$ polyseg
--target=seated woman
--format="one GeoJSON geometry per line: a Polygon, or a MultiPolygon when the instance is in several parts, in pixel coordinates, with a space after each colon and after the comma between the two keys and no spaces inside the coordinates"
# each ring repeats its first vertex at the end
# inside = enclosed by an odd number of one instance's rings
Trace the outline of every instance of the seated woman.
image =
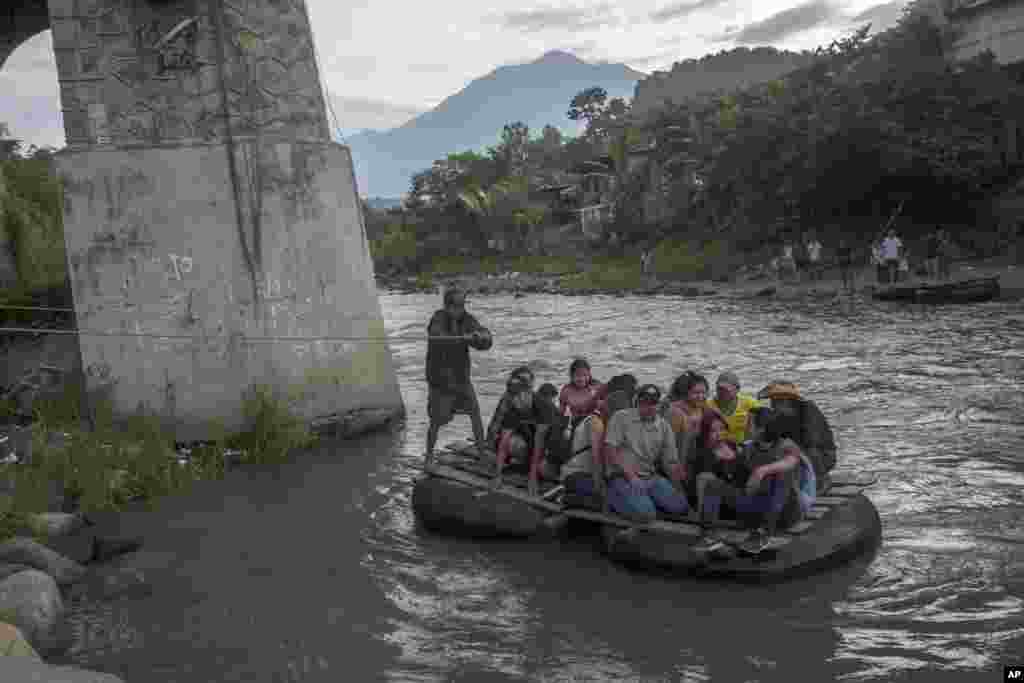
{"type": "Polygon", "coordinates": [[[692,372],[688,372],[676,379],[672,388],[672,394],[679,397],[668,405],[667,415],[672,429],[677,436],[677,446],[681,460],[685,461],[701,430],[702,419],[708,409],[707,398],[709,390],[709,384],[705,377],[692,372]]]}
{"type": "MultiPolygon", "coordinates": [[[[780,528],[786,528],[800,521],[814,503],[816,487],[814,467],[793,439],[799,428],[798,422],[789,416],[776,414],[768,408],[754,410],[752,422],[754,437],[751,446],[740,455],[722,458],[720,453],[714,453],[725,465],[726,476],[719,476],[719,472],[705,471],[698,475],[698,507],[702,523],[711,525],[718,520],[722,503],[729,505],[735,510],[737,518],[752,530],[748,543],[760,544],[780,528]]],[[[698,545],[698,549],[712,550],[722,543],[709,532],[698,545]]],[[[724,419],[719,427],[716,420],[709,430],[710,442],[722,441],[724,419]]]]}
{"type": "Polygon", "coordinates": [[[712,481],[738,485],[742,484],[738,463],[738,454],[736,449],[727,437],[727,420],[714,408],[706,408],[703,412],[698,432],[687,455],[686,463],[688,475],[687,482],[687,492],[693,499],[699,512],[705,496],[705,489],[712,481]]]}
{"type": "Polygon", "coordinates": [[[567,410],[572,419],[573,428],[582,420],[593,413],[598,400],[607,397],[606,388],[593,380],[589,364],[584,358],[577,358],[572,363],[569,370],[570,382],[562,387],[559,397],[559,410],[562,415],[566,415],[567,410]]]}

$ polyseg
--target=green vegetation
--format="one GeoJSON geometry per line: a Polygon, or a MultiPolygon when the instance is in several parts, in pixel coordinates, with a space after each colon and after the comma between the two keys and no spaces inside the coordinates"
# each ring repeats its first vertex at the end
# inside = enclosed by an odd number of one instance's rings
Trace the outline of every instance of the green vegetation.
{"type": "Polygon", "coordinates": [[[24,152],[19,141],[10,139],[6,126],[0,121],[0,238],[0,242],[9,242],[13,253],[20,286],[12,291],[5,291],[0,297],[9,304],[23,299],[28,292],[59,288],[65,284],[67,269],[63,232],[63,211],[62,188],[51,167],[52,150],[32,148],[24,152]]]}
{"type": "Polygon", "coordinates": [[[624,290],[637,288],[643,283],[639,264],[636,260],[619,257],[596,257],[590,269],[584,272],[562,278],[562,286],[570,291],[594,289],[601,290],[624,290]]]}
{"type": "Polygon", "coordinates": [[[63,489],[65,495],[76,499],[83,512],[120,508],[134,500],[148,501],[180,491],[197,481],[223,477],[229,448],[240,451],[239,462],[253,464],[280,463],[297,450],[311,447],[317,440],[304,421],[290,413],[283,399],[266,386],[254,386],[244,398],[245,430],[231,436],[220,426],[212,423],[213,443],[194,448],[187,458],[179,458],[172,438],[156,415],[140,413],[115,423],[109,401],[95,401],[91,407],[94,429],[84,429],[80,407],[81,387],[70,382],[59,396],[34,402],[35,421],[31,427],[31,457],[28,463],[0,465],[0,476],[14,482],[13,498],[0,500],[0,539],[30,530],[27,522],[31,514],[46,511],[55,485],[63,489]]]}
{"type": "Polygon", "coordinates": [[[727,276],[737,268],[742,257],[732,252],[727,242],[719,239],[704,241],[664,240],[658,243],[654,249],[653,272],[662,279],[688,280],[714,280],[727,276]]]}

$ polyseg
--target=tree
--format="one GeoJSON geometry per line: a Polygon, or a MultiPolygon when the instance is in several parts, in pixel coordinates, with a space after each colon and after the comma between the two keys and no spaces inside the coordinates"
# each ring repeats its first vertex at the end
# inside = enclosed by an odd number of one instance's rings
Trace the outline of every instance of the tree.
{"type": "Polygon", "coordinates": [[[509,175],[521,175],[525,173],[528,157],[529,135],[529,127],[520,121],[504,125],[502,132],[501,141],[498,148],[500,157],[507,166],[509,175]]]}
{"type": "Polygon", "coordinates": [[[586,122],[588,129],[593,121],[598,118],[605,108],[607,93],[605,89],[596,86],[582,90],[572,98],[567,114],[568,119],[577,122],[581,120],[586,122]]]}
{"type": "Polygon", "coordinates": [[[10,130],[7,124],[0,122],[0,161],[12,159],[21,157],[22,140],[10,138],[10,130]]]}

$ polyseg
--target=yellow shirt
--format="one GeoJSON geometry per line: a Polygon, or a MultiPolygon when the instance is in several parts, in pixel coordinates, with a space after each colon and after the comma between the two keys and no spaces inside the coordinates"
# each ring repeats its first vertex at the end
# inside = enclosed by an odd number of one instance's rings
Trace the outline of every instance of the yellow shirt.
{"type": "Polygon", "coordinates": [[[723,414],[727,424],[727,431],[725,438],[738,444],[746,440],[746,431],[749,414],[755,408],[764,406],[762,402],[747,394],[740,393],[737,397],[735,412],[730,415],[726,415],[715,398],[708,402],[711,407],[723,414]]]}

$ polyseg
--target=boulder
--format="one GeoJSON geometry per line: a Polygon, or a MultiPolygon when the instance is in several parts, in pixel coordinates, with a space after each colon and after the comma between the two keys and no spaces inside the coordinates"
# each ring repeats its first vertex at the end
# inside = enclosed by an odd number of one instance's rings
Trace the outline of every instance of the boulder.
{"type": "Polygon", "coordinates": [[[0,544],[0,563],[13,564],[23,564],[44,572],[52,577],[60,585],[68,585],[81,578],[85,571],[83,566],[61,555],[55,551],[31,539],[22,537],[17,537],[0,544]]]}
{"type": "Polygon", "coordinates": [[[28,527],[34,533],[45,536],[60,536],[72,534],[84,527],[85,523],[81,515],[55,512],[31,514],[28,518],[28,527]]]}
{"type": "Polygon", "coordinates": [[[8,564],[4,563],[0,565],[0,581],[20,572],[34,568],[24,564],[8,564]]]}
{"type": "Polygon", "coordinates": [[[125,683],[115,675],[63,666],[52,666],[43,662],[24,657],[0,657],[0,681],[15,681],[41,683],[125,683]]]}
{"type": "Polygon", "coordinates": [[[33,649],[31,645],[16,626],[4,622],[0,622],[0,657],[25,657],[41,661],[39,654],[33,649]]]}
{"type": "MultiPolygon", "coordinates": [[[[0,618],[17,627],[25,636],[36,651],[52,651],[57,643],[59,627],[64,608],[59,588],[52,577],[36,569],[29,569],[8,577],[0,582],[0,618]]],[[[1,676],[0,680],[10,680],[1,676]]]]}

